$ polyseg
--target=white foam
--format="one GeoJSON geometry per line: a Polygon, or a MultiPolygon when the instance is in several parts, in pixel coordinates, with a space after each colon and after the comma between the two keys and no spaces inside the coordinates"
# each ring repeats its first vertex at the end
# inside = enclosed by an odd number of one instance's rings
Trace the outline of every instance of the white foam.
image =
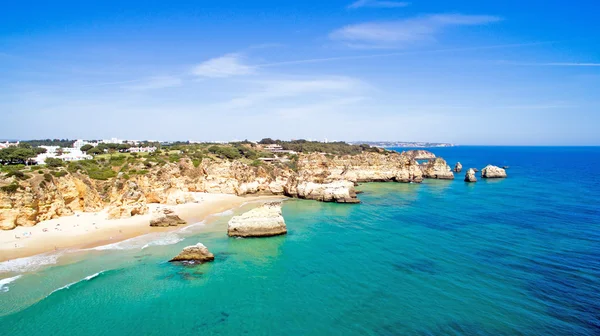
{"type": "Polygon", "coordinates": [[[217,217],[233,215],[234,214],[233,210],[230,209],[225,211],[218,213],[212,215],[212,216],[217,217]]]}
{"type": "Polygon", "coordinates": [[[101,246],[95,247],[87,250],[95,250],[99,251],[108,250],[123,250],[140,249],[144,249],[151,246],[159,246],[176,244],[184,239],[180,237],[174,233],[160,233],[156,234],[149,234],[133,238],[119,242],[101,246]]]}
{"type": "Polygon", "coordinates": [[[66,285],[56,289],[49,294],[51,294],[64,289],[68,289],[72,286],[80,282],[84,281],[88,281],[96,277],[105,272],[105,270],[104,270],[88,276],[78,281],[70,283],[66,285]]]}
{"type": "Polygon", "coordinates": [[[165,235],[161,238],[150,242],[146,244],[141,248],[144,249],[151,246],[162,246],[175,244],[182,241],[185,238],[179,237],[177,234],[171,233],[165,235]]]}
{"type": "Polygon", "coordinates": [[[181,233],[188,231],[193,228],[200,226],[205,226],[206,222],[207,221],[202,221],[200,222],[188,225],[176,231],[179,232],[183,232],[181,233]]]}
{"type": "Polygon", "coordinates": [[[23,275],[17,275],[17,276],[0,280],[0,292],[8,292],[9,290],[8,284],[9,284],[20,278],[23,275]]]}
{"type": "Polygon", "coordinates": [[[62,253],[57,254],[43,254],[1,262],[0,265],[0,273],[7,272],[20,272],[18,273],[34,271],[38,269],[43,266],[49,265],[56,264],[58,260],[62,253]]]}

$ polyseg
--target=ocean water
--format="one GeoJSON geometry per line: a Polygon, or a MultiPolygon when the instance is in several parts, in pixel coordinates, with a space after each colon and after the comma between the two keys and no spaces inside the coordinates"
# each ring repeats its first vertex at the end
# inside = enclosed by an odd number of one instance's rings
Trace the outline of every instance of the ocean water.
{"type": "MultiPolygon", "coordinates": [[[[595,168],[600,164],[600,148],[456,147],[431,150],[453,165],[458,160],[466,167],[483,168],[487,163],[510,166],[508,179],[464,183],[460,173],[454,181],[428,180],[421,184],[374,183],[359,185],[361,205],[330,204],[298,200],[286,201],[283,209],[289,232],[286,236],[255,239],[238,239],[226,237],[226,223],[233,213],[227,213],[185,230],[152,236],[88,251],[69,251],[0,264],[0,335],[296,335],[600,335],[600,178],[595,168]],[[184,246],[202,242],[217,256],[213,263],[190,267],[165,262],[184,246]]],[[[256,205],[250,204],[233,212],[239,213],[256,205]]]]}

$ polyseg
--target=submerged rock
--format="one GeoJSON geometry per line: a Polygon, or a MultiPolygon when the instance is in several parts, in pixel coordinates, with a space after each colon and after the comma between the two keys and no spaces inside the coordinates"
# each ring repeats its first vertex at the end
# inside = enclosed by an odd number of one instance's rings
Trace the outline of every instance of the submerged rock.
{"type": "Polygon", "coordinates": [[[477,182],[477,180],[474,169],[472,168],[471,168],[467,170],[464,181],[467,182],[477,182]]]}
{"type": "Polygon", "coordinates": [[[503,178],[507,177],[507,175],[505,169],[496,166],[490,165],[489,165],[484,168],[483,168],[481,172],[481,176],[484,178],[503,178]]]}
{"type": "Polygon", "coordinates": [[[198,244],[190,246],[185,247],[178,255],[169,261],[170,262],[184,261],[201,262],[214,261],[214,255],[210,252],[206,246],[199,242],[198,244]]]}
{"type": "Polygon", "coordinates": [[[251,210],[241,215],[233,217],[228,224],[228,235],[234,237],[265,237],[286,234],[287,230],[281,209],[281,202],[269,202],[271,203],[266,203],[260,207],[251,210]]]}
{"type": "Polygon", "coordinates": [[[188,223],[182,219],[177,215],[173,209],[167,208],[163,208],[154,213],[150,222],[150,226],[157,227],[163,227],[183,225],[188,223]]]}
{"type": "Polygon", "coordinates": [[[454,168],[454,172],[459,173],[462,171],[462,164],[459,162],[457,162],[454,168]]]}

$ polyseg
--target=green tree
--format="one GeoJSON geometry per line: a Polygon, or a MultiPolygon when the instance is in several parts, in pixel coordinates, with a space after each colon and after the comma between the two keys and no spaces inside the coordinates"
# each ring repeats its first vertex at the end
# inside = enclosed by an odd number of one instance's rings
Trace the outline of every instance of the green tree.
{"type": "Polygon", "coordinates": [[[87,154],[91,155],[95,155],[102,154],[104,152],[103,150],[99,148],[99,146],[97,147],[93,147],[93,148],[88,150],[87,153],[87,154]]]}
{"type": "Polygon", "coordinates": [[[90,149],[95,148],[92,145],[88,144],[84,145],[79,149],[82,151],[87,153],[90,149]]]}
{"type": "Polygon", "coordinates": [[[56,158],[47,158],[45,161],[46,166],[50,168],[55,168],[64,166],[65,164],[63,161],[63,160],[56,158]]]}

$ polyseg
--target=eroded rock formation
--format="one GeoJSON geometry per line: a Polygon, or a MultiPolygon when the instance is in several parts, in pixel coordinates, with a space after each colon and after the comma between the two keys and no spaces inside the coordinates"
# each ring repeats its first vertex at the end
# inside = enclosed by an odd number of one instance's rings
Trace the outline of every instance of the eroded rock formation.
{"type": "Polygon", "coordinates": [[[153,213],[150,223],[150,226],[157,227],[163,227],[183,225],[188,223],[182,219],[177,215],[173,209],[169,208],[162,208],[153,213]]]}
{"type": "Polygon", "coordinates": [[[481,174],[482,178],[503,178],[507,177],[507,175],[505,169],[496,166],[490,165],[487,166],[481,170],[481,174]]]}
{"type": "Polygon", "coordinates": [[[260,207],[251,210],[241,215],[233,217],[228,224],[228,235],[235,237],[265,237],[286,234],[287,230],[281,209],[281,202],[269,202],[271,203],[266,203],[260,207]]]}
{"type": "Polygon", "coordinates": [[[476,174],[475,173],[474,169],[471,168],[467,170],[465,177],[465,182],[477,182],[476,174]]]}
{"type": "Polygon", "coordinates": [[[186,261],[193,262],[206,262],[214,260],[214,255],[210,252],[206,246],[199,242],[198,244],[190,246],[185,247],[178,255],[169,261],[170,262],[186,261]]]}
{"type": "Polygon", "coordinates": [[[458,161],[455,165],[455,166],[453,170],[454,172],[459,173],[462,171],[462,164],[459,162],[458,161]]]}
{"type": "Polygon", "coordinates": [[[454,179],[454,175],[449,166],[444,159],[440,158],[435,158],[422,166],[423,170],[423,176],[427,178],[442,179],[454,179]]]}

